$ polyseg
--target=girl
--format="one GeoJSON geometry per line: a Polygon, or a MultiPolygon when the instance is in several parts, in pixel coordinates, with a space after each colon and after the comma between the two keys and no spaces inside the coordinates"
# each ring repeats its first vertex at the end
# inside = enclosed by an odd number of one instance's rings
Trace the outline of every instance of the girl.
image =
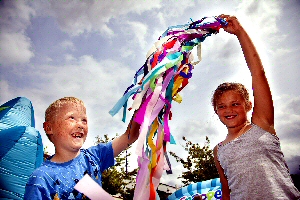
{"type": "Polygon", "coordinates": [[[229,24],[223,29],[229,33],[236,35],[239,41],[252,77],[252,85],[254,96],[254,104],[251,124],[247,119],[247,112],[252,109],[252,104],[249,99],[249,95],[243,84],[233,83],[224,83],[218,86],[212,98],[212,105],[221,122],[227,127],[228,133],[224,141],[218,144],[214,149],[214,153],[215,163],[219,173],[222,186],[222,200],[235,199],[239,200],[246,199],[300,199],[300,193],[294,186],[281,150],[279,141],[274,128],[274,108],[271,93],[260,58],[249,36],[234,16],[225,15],[221,15],[229,24]]]}

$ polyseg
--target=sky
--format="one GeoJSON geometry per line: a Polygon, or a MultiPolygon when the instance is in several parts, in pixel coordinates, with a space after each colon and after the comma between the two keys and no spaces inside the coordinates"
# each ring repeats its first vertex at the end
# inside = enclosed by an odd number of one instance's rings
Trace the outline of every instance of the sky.
{"type": "MultiPolygon", "coordinates": [[[[46,136],[42,126],[46,108],[57,99],[67,96],[74,96],[83,100],[86,105],[89,124],[89,133],[84,148],[94,145],[97,136],[103,137],[106,133],[110,138],[125,132],[129,119],[125,124],[121,120],[121,112],[113,117],[108,113],[132,81],[134,74],[145,62],[147,52],[169,26],[185,24],[202,18],[224,14],[235,15],[252,39],[262,60],[272,92],[275,109],[275,126],[286,161],[292,174],[300,174],[300,86],[299,82],[300,74],[299,62],[300,2],[296,0],[159,0],[108,0],[86,1],[59,1],[0,1],[0,104],[20,96],[26,97],[32,102],[35,112],[36,127],[42,135],[43,144],[52,155],[55,149],[46,136]]],[[[206,136],[210,138],[212,148],[226,137],[227,129],[219,120],[212,107],[210,101],[213,91],[222,82],[239,82],[245,85],[252,95],[250,74],[237,38],[221,29],[218,34],[208,37],[202,44],[202,61],[195,66],[190,82],[180,94],[183,98],[181,105],[173,101],[172,106],[173,117],[169,125],[177,144],[167,146],[167,151],[172,151],[183,158],[187,156],[181,145],[184,145],[182,137],[204,146],[206,136]]],[[[161,183],[180,186],[180,180],[176,178],[185,170],[171,157],[173,175],[162,174],[161,183]]],[[[134,144],[129,162],[131,168],[137,167],[134,144]]],[[[126,114],[131,116],[132,112],[126,114]]]]}

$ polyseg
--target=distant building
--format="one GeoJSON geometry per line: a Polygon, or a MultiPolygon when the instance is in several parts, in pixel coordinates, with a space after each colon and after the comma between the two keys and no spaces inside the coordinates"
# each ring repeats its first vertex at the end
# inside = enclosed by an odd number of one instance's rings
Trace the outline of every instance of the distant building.
{"type": "Polygon", "coordinates": [[[161,200],[165,200],[168,196],[175,192],[178,188],[177,188],[174,186],[169,185],[161,183],[160,183],[157,189],[157,192],[161,200]]]}
{"type": "Polygon", "coordinates": [[[121,196],[117,195],[112,195],[112,197],[116,200],[123,199],[121,196]]]}
{"type": "MultiPolygon", "coordinates": [[[[174,186],[169,185],[161,183],[160,183],[157,189],[157,192],[161,200],[165,200],[168,196],[175,192],[175,191],[180,188],[177,188],[174,186]]],[[[112,195],[115,200],[123,199],[120,194],[116,194],[118,195],[112,195]]],[[[130,184],[127,186],[125,187],[132,188],[134,187],[134,184],[130,184]]]]}

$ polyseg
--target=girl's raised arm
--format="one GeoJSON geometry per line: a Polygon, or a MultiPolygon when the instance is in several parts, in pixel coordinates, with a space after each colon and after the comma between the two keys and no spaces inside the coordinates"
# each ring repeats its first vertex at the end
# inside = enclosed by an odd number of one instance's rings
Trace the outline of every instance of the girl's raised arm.
{"type": "Polygon", "coordinates": [[[228,26],[223,28],[226,31],[237,36],[241,46],[246,62],[251,73],[252,79],[252,86],[254,97],[254,104],[252,118],[252,122],[260,127],[265,130],[271,133],[276,134],[274,127],[274,109],[272,97],[270,89],[265,73],[262,63],[255,47],[251,39],[247,33],[238,21],[236,17],[227,15],[221,15],[220,17],[224,18],[228,22],[228,26]]]}

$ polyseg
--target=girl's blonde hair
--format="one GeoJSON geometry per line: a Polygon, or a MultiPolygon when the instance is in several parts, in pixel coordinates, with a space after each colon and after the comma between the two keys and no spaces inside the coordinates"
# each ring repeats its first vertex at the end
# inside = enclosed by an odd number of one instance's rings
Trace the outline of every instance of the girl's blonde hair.
{"type": "Polygon", "coordinates": [[[81,100],[75,97],[64,97],[55,101],[51,104],[49,106],[46,110],[45,113],[45,121],[49,121],[56,113],[58,108],[59,108],[68,103],[72,103],[79,104],[85,107],[84,102],[81,100]]]}
{"type": "Polygon", "coordinates": [[[245,101],[246,105],[246,110],[249,111],[251,110],[252,106],[251,101],[250,103],[249,93],[245,86],[243,84],[239,83],[226,82],[221,84],[220,84],[214,92],[214,93],[211,100],[215,113],[217,112],[217,101],[219,100],[223,93],[227,92],[228,91],[234,91],[240,94],[245,101]]]}

